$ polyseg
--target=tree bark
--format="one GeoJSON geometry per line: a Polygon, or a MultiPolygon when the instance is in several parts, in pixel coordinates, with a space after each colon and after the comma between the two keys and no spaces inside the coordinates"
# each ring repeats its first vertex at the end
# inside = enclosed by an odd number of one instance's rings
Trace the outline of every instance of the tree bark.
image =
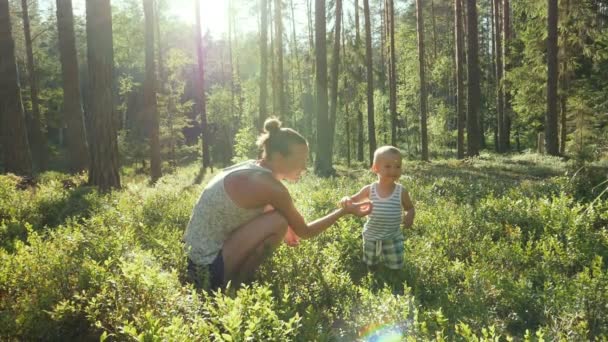
{"type": "Polygon", "coordinates": [[[558,56],[557,58],[558,48],[557,42],[558,34],[557,30],[558,16],[558,0],[548,0],[548,18],[547,61],[548,70],[547,87],[547,109],[545,121],[545,136],[546,152],[551,155],[559,155],[557,115],[557,106],[558,98],[557,93],[558,71],[558,56]]]}
{"type": "Polygon", "coordinates": [[[478,30],[476,0],[467,0],[467,18],[466,22],[467,26],[467,46],[468,92],[467,119],[467,148],[469,157],[479,155],[481,143],[478,117],[480,101],[479,63],[478,54],[478,30]]]}
{"type": "Polygon", "coordinates": [[[32,104],[32,114],[30,136],[30,146],[32,153],[34,164],[40,172],[48,168],[48,145],[42,117],[40,111],[40,105],[37,73],[33,55],[32,38],[31,36],[30,21],[28,10],[28,0],[22,0],[22,17],[23,21],[28,70],[31,100],[32,104]]]}
{"type": "Polygon", "coordinates": [[[15,45],[12,37],[9,4],[9,0],[0,0],[0,131],[3,156],[4,172],[25,176],[32,176],[32,163],[27,134],[26,124],[22,101],[15,55],[15,45]]]}
{"type": "Polygon", "coordinates": [[[195,37],[197,49],[197,63],[198,67],[197,74],[197,89],[196,94],[197,104],[200,114],[201,133],[202,143],[202,164],[203,170],[211,166],[209,147],[209,136],[206,111],[206,98],[205,89],[204,66],[204,58],[202,44],[201,28],[200,9],[200,0],[195,0],[195,6],[196,28],[195,37]]]}
{"type": "MultiPolygon", "coordinates": [[[[510,69],[510,65],[509,61],[510,55],[510,41],[511,37],[510,20],[510,9],[509,0],[503,0],[503,41],[503,79],[507,80],[507,75],[510,69]]],[[[511,125],[513,112],[511,106],[511,98],[507,83],[503,81],[503,85],[502,88],[504,96],[504,113],[503,117],[504,139],[504,145],[505,151],[510,151],[511,147],[510,143],[511,125]]]]}
{"type": "Polygon", "coordinates": [[[317,153],[315,163],[315,172],[319,175],[326,176],[332,173],[332,169],[328,146],[329,140],[328,113],[327,76],[326,28],[325,0],[315,0],[315,33],[316,67],[316,86],[317,108],[317,153]]]}
{"type": "Polygon", "coordinates": [[[90,93],[90,101],[89,109],[91,121],[90,150],[89,184],[97,186],[103,193],[113,188],[120,188],[119,159],[117,141],[117,123],[114,116],[112,87],[113,67],[113,53],[111,9],[109,0],[86,0],[86,20],[88,68],[90,93]]]}
{"type": "Polygon", "coordinates": [[[422,0],[416,0],[416,10],[417,26],[418,46],[419,68],[420,90],[420,125],[421,147],[421,160],[426,161],[429,159],[428,152],[427,120],[427,96],[425,74],[425,64],[424,41],[424,20],[422,8],[422,0]]]}
{"type": "Polygon", "coordinates": [[[72,0],[56,0],[59,49],[62,69],[63,91],[63,108],[67,130],[66,136],[68,152],[70,156],[70,172],[78,172],[87,169],[89,162],[88,146],[84,121],[84,116],[81,101],[80,84],[73,19],[72,0]]]}
{"type": "MultiPolygon", "coordinates": [[[[296,33],[295,18],[294,0],[290,0],[291,16],[292,25],[293,47],[293,53],[295,57],[296,61],[296,71],[298,76],[299,96],[293,98],[299,99],[304,91],[303,89],[302,74],[299,55],[297,39],[296,33]]],[[[295,121],[294,124],[295,127],[295,121]]]]}
{"type": "Polygon", "coordinates": [[[144,111],[147,118],[148,126],[148,136],[150,147],[151,168],[150,170],[151,182],[154,183],[162,176],[159,133],[159,119],[156,95],[156,72],[154,47],[155,41],[154,37],[155,25],[155,17],[153,4],[153,0],[143,0],[143,4],[145,20],[145,68],[144,91],[144,111]]]}
{"type": "Polygon", "coordinates": [[[367,81],[367,104],[368,126],[369,148],[369,164],[373,164],[373,155],[376,149],[375,123],[374,122],[374,101],[373,96],[374,90],[373,75],[371,31],[369,0],[363,0],[364,7],[366,42],[366,59],[367,81]]]}
{"type": "Polygon", "coordinates": [[[395,35],[394,14],[394,0],[387,0],[388,8],[388,16],[389,48],[389,105],[391,117],[391,144],[396,147],[397,144],[397,114],[396,73],[395,35]]]}
{"type": "Polygon", "coordinates": [[[454,0],[455,12],[455,45],[456,49],[455,53],[456,57],[456,77],[457,87],[456,91],[457,103],[457,159],[463,159],[465,154],[465,150],[464,133],[466,117],[465,106],[464,73],[464,43],[462,19],[462,9],[460,0],[454,0]]]}
{"type": "MultiPolygon", "coordinates": [[[[496,101],[497,123],[497,130],[498,140],[497,151],[501,153],[505,151],[505,143],[504,141],[505,137],[504,124],[504,100],[502,87],[503,85],[503,69],[504,67],[502,59],[503,54],[502,49],[502,43],[501,30],[495,30],[495,53],[494,51],[495,56],[496,74],[495,73],[496,81],[496,101]]],[[[493,0],[494,18],[497,27],[500,27],[500,0],[493,0]]]]}
{"type": "Polygon", "coordinates": [[[334,36],[331,72],[332,78],[331,77],[330,98],[329,123],[329,142],[328,146],[329,150],[330,165],[333,165],[333,154],[334,140],[336,121],[336,117],[338,101],[338,81],[339,73],[341,28],[342,8],[342,0],[335,0],[335,17],[334,36]]]}
{"type": "Polygon", "coordinates": [[[360,163],[364,161],[364,137],[363,118],[363,114],[360,108],[360,99],[358,89],[358,85],[362,78],[361,74],[360,51],[361,44],[360,29],[359,2],[358,0],[355,0],[355,54],[358,77],[357,81],[357,86],[355,92],[357,108],[357,159],[360,163]]]}
{"type": "Polygon", "coordinates": [[[267,4],[267,0],[260,0],[261,23],[260,34],[260,59],[261,63],[260,70],[260,81],[259,104],[259,114],[257,127],[259,131],[262,131],[263,125],[267,115],[267,99],[268,95],[267,86],[267,73],[268,65],[267,54],[268,50],[267,43],[268,35],[267,10],[266,12],[267,4]]]}
{"type": "Polygon", "coordinates": [[[275,44],[277,63],[276,77],[277,85],[278,107],[279,115],[284,121],[287,117],[287,110],[286,106],[284,85],[283,78],[284,71],[283,68],[283,38],[282,11],[282,0],[275,0],[274,6],[275,14],[274,24],[275,26],[275,44]]]}
{"type": "MultiPolygon", "coordinates": [[[[566,39],[563,39],[562,44],[562,58],[561,62],[562,66],[562,71],[559,76],[560,80],[560,89],[561,87],[560,102],[560,142],[559,151],[561,155],[565,155],[565,151],[567,138],[567,102],[568,96],[569,78],[567,62],[569,54],[569,47],[566,39]]],[[[561,20],[566,22],[569,15],[570,5],[569,0],[566,0],[564,6],[564,13],[561,20]]],[[[568,26],[565,22],[563,26],[568,26]]]]}

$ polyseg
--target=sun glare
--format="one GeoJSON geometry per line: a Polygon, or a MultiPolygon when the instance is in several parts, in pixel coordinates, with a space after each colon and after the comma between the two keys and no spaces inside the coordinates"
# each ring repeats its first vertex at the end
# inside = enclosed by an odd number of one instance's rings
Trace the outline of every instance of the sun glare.
{"type": "MultiPolygon", "coordinates": [[[[218,38],[224,35],[228,32],[228,0],[205,0],[200,1],[202,34],[209,31],[213,37],[218,38]]],[[[186,22],[195,24],[194,0],[181,0],[171,2],[169,13],[186,22]]],[[[252,25],[248,20],[242,20],[242,12],[236,22],[236,30],[241,31],[248,31],[252,25]]],[[[255,29],[255,21],[253,21],[253,29],[255,29]]]]}

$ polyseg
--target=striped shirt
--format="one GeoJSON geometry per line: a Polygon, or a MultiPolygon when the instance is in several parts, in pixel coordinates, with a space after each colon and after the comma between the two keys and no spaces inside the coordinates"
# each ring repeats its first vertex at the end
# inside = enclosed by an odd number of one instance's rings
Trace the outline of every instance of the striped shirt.
{"type": "Polygon", "coordinates": [[[368,215],[368,219],[364,226],[363,237],[367,240],[383,240],[404,238],[400,228],[402,219],[402,205],[401,196],[403,189],[402,185],[396,184],[395,188],[390,196],[384,198],[379,196],[377,189],[378,183],[375,182],[371,185],[369,198],[373,204],[372,212],[368,215]]]}

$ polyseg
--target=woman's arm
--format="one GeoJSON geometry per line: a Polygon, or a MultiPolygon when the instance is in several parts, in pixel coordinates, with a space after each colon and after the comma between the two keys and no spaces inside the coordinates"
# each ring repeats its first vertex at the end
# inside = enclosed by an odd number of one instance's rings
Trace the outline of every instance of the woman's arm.
{"type": "Polygon", "coordinates": [[[305,238],[309,238],[317,235],[326,229],[334,223],[341,217],[347,214],[353,214],[359,216],[365,216],[371,212],[371,203],[367,202],[355,203],[351,203],[343,208],[335,210],[326,216],[307,224],[299,212],[295,207],[291,195],[285,186],[271,175],[265,172],[243,173],[241,174],[231,175],[224,180],[224,186],[231,199],[241,208],[257,208],[270,206],[279,212],[288,222],[289,227],[300,237],[305,238]]]}
{"type": "Polygon", "coordinates": [[[282,183],[278,182],[269,193],[270,204],[285,217],[289,225],[298,236],[305,239],[313,237],[321,233],[337,221],[341,217],[347,214],[353,214],[359,216],[364,216],[371,212],[371,203],[367,202],[355,203],[350,203],[344,208],[336,209],[325,216],[309,223],[306,223],[294,204],[291,196],[282,183]]]}

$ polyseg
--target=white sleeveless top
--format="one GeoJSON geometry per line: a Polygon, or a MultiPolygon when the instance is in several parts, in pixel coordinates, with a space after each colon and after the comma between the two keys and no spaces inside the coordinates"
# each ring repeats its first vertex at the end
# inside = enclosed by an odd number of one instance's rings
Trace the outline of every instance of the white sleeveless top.
{"type": "Polygon", "coordinates": [[[211,264],[218,253],[222,248],[224,242],[233,231],[240,226],[263,213],[264,207],[252,209],[244,209],[235,204],[225,191],[224,182],[225,177],[234,172],[253,171],[272,172],[256,164],[253,159],[227,168],[213,178],[205,187],[194,208],[184,236],[186,252],[193,263],[199,265],[206,265],[211,264]]]}
{"type": "Polygon", "coordinates": [[[364,226],[363,235],[365,239],[370,241],[375,240],[383,240],[403,238],[402,230],[400,229],[402,220],[402,205],[401,196],[403,188],[400,184],[396,184],[392,194],[385,198],[379,196],[377,190],[378,183],[376,181],[371,185],[369,198],[373,204],[372,212],[368,215],[368,219],[364,226]]]}

